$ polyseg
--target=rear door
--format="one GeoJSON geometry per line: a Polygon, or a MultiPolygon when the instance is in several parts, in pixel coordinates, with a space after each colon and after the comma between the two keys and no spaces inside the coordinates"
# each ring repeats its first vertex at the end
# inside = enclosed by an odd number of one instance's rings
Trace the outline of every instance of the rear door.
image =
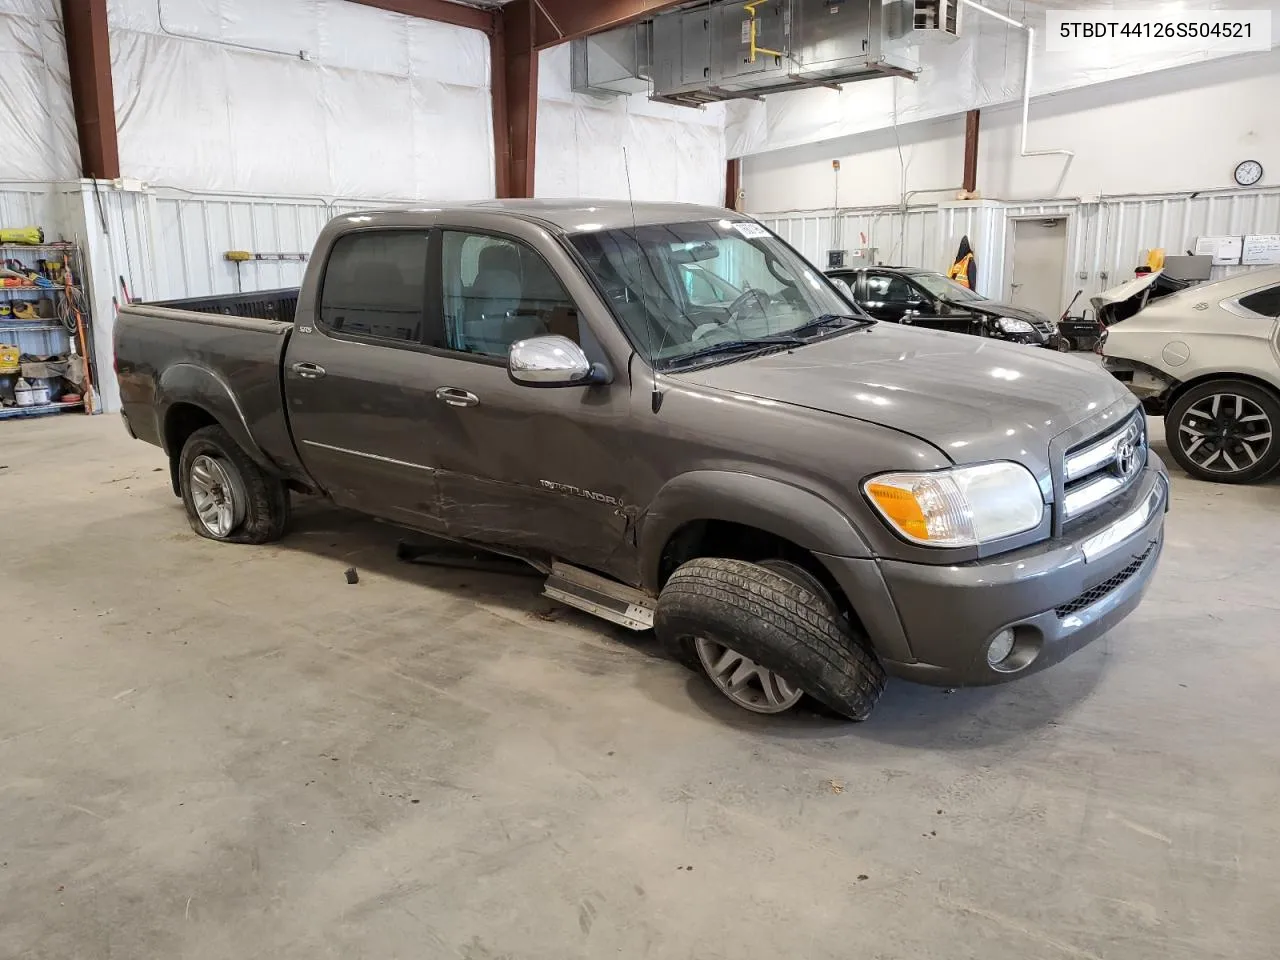
{"type": "Polygon", "coordinates": [[[432,417],[439,416],[433,358],[424,344],[427,263],[436,237],[429,229],[378,229],[350,232],[338,238],[331,249],[312,317],[300,316],[284,362],[285,397],[296,444],[307,470],[338,504],[433,532],[443,532],[437,481],[439,456],[432,417]]]}

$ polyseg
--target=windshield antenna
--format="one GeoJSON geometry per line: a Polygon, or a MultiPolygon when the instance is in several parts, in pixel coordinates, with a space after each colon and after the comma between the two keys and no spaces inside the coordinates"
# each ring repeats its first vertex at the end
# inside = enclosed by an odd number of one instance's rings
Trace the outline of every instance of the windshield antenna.
{"type": "MultiPolygon", "coordinates": [[[[658,413],[662,404],[663,396],[659,388],[656,359],[654,355],[653,334],[651,326],[652,317],[645,301],[644,286],[642,282],[639,292],[641,308],[645,317],[645,328],[650,354],[650,362],[653,378],[651,398],[651,408],[653,413],[658,413]]],[[[623,146],[622,150],[626,183],[633,228],[633,241],[636,245],[638,255],[643,256],[638,235],[638,227],[635,209],[627,148],[623,146]]]]}

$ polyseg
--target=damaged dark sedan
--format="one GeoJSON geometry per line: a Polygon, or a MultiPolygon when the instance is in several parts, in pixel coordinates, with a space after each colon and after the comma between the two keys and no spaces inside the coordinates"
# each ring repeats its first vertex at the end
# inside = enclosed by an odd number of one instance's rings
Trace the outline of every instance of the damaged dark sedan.
{"type": "Polygon", "coordinates": [[[987,298],[937,273],[916,268],[878,266],[827,271],[828,277],[867,313],[880,320],[1055,349],[1068,349],[1052,320],[1040,312],[987,298]]]}

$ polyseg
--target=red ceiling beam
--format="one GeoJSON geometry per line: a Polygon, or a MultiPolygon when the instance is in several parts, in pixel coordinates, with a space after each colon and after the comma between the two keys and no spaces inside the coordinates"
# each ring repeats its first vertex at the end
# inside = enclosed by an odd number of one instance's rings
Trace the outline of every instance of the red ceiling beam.
{"type": "Polygon", "coordinates": [[[392,12],[483,31],[491,36],[495,31],[497,18],[494,12],[444,0],[352,0],[354,2],[392,12]]]}
{"type": "Polygon", "coordinates": [[[98,179],[118,179],[120,170],[111,73],[106,0],[62,0],[63,25],[73,106],[81,157],[82,176],[98,179]]]}
{"type": "Polygon", "coordinates": [[[534,47],[541,49],[649,17],[678,5],[685,0],[584,0],[532,0],[538,12],[534,34],[534,47]]]}

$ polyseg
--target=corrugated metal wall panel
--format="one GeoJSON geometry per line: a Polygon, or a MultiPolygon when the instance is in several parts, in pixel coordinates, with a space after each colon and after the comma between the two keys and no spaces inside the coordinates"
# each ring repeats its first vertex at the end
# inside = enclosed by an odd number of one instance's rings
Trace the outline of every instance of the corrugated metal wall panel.
{"type": "MultiPolygon", "coordinates": [[[[1096,201],[1056,200],[1005,202],[994,201],[909,207],[905,215],[900,208],[847,209],[838,211],[820,210],[761,216],[761,220],[818,266],[826,266],[826,252],[836,240],[843,250],[873,245],[881,262],[944,270],[951,262],[961,237],[968,235],[979,262],[979,290],[990,297],[1009,297],[1008,278],[1012,246],[1012,221],[1022,217],[1066,217],[1068,221],[1068,251],[1062,296],[1064,308],[1076,290],[1084,291],[1075,309],[1079,311],[1095,293],[1130,279],[1150,248],[1163,248],[1169,256],[1192,250],[1198,237],[1280,233],[1280,187],[1171,196],[1104,197],[1096,201]],[[834,222],[844,234],[831,232],[834,222]]],[[[1213,268],[1215,280],[1250,268],[1235,266],[1213,268]]]]}
{"type": "Polygon", "coordinates": [[[305,261],[246,261],[237,266],[223,257],[228,250],[242,250],[254,253],[309,253],[321,229],[334,215],[407,204],[352,200],[330,202],[318,198],[191,194],[159,190],[145,195],[113,194],[114,205],[124,213],[124,219],[113,225],[111,241],[121,273],[131,278],[131,293],[146,300],[163,300],[299,286],[307,265],[305,261]]]}

